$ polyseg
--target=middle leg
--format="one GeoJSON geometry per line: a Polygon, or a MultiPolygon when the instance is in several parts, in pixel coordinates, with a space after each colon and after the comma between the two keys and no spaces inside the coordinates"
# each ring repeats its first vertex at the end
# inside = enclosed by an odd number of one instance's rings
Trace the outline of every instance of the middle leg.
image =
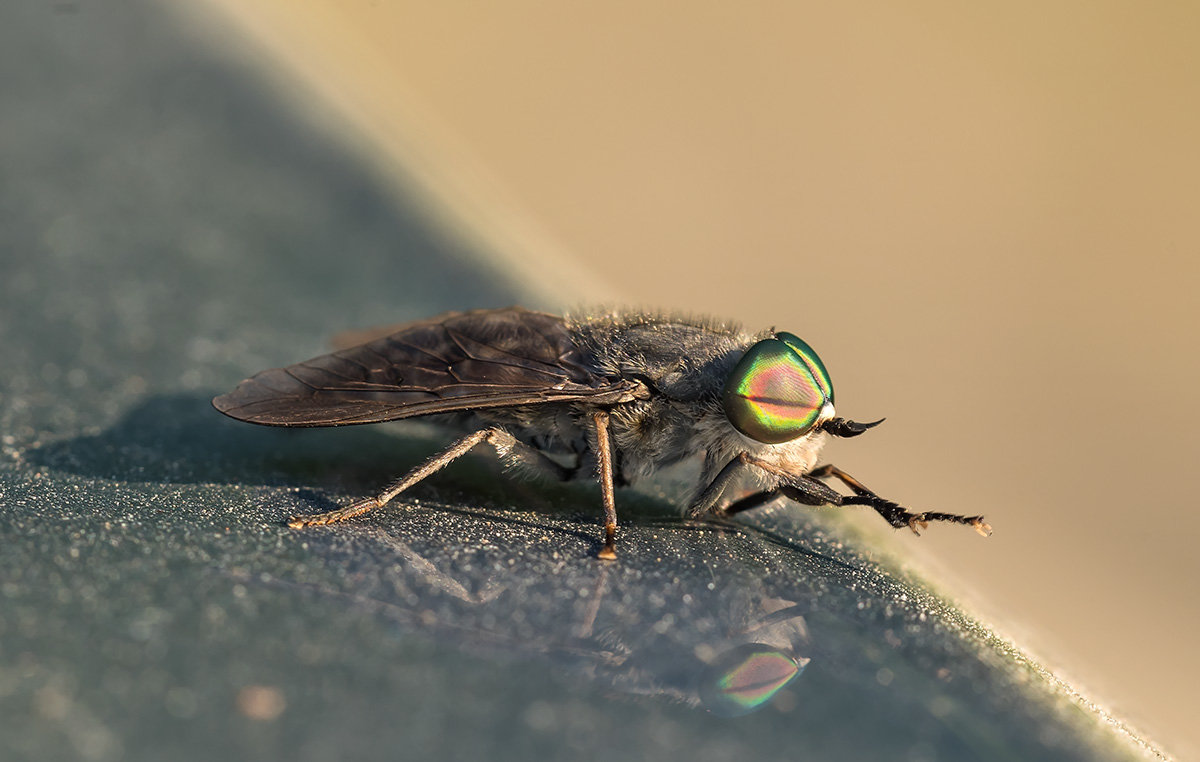
{"type": "Polygon", "coordinates": [[[613,477],[613,462],[611,442],[608,431],[609,415],[607,411],[599,411],[592,414],[597,447],[596,451],[599,470],[598,475],[601,487],[604,508],[605,528],[605,544],[598,554],[598,558],[605,560],[616,560],[615,550],[616,516],[613,477]]]}

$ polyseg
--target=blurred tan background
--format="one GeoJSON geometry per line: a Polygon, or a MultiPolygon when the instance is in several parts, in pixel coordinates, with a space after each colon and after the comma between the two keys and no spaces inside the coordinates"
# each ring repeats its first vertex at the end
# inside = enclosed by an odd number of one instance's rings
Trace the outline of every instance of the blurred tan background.
{"type": "Polygon", "coordinates": [[[316,118],[339,120],[387,173],[424,186],[451,227],[510,258],[543,307],[605,301],[714,313],[798,333],[815,346],[832,372],[842,415],[888,423],[860,439],[832,444],[827,456],[884,494],[918,508],[985,514],[997,531],[987,541],[962,528],[938,526],[919,539],[864,515],[856,520],[886,552],[903,552],[1056,672],[1183,758],[1200,756],[1196,707],[1200,513],[1194,476],[1200,421],[1197,290],[1200,276],[1200,4],[917,0],[906,4],[615,2],[596,7],[517,1],[493,4],[338,1],[240,3],[211,0],[211,31],[259,60],[316,118]]]}

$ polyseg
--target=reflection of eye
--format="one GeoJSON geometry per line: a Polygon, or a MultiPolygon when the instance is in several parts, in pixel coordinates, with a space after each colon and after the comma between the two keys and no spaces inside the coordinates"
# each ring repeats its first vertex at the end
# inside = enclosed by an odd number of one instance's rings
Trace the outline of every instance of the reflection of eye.
{"type": "Polygon", "coordinates": [[[750,347],[731,372],[723,392],[723,406],[729,420],[737,430],[756,441],[768,444],[777,444],[795,439],[809,432],[816,424],[826,405],[832,410],[833,391],[824,365],[810,346],[791,333],[779,333],[776,338],[762,340],[750,347]]]}
{"type": "Polygon", "coordinates": [[[801,672],[807,660],[799,662],[781,651],[765,644],[753,643],[739,646],[719,655],[703,672],[699,681],[698,692],[702,702],[709,711],[720,716],[733,717],[748,714],[762,706],[801,672]]]}

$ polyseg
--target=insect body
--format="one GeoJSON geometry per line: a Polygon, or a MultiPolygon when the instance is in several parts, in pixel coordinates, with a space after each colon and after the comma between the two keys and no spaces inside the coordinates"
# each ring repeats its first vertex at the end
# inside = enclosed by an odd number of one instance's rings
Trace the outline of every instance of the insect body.
{"type": "Polygon", "coordinates": [[[343,521],[380,506],[484,441],[506,462],[570,479],[598,474],[603,499],[605,538],[600,558],[615,559],[616,510],[613,489],[694,455],[703,457],[702,477],[687,510],[693,517],[708,512],[738,513],[783,495],[802,504],[869,505],[894,526],[917,530],[933,520],[969,524],[985,535],[991,531],[981,516],[912,512],[877,495],[834,465],[816,465],[827,436],[852,437],[879,423],[861,424],[835,416],[833,387],[823,363],[807,343],[787,332],[748,333],[718,322],[639,313],[602,313],[563,317],[516,308],[451,313],[398,327],[385,337],[283,368],[263,371],[212,401],[217,410],[238,420],[271,426],[316,427],[362,424],[444,413],[471,432],[370,499],[324,514],[293,518],[288,523],[295,528],[343,521]],[[844,495],[824,483],[827,478],[839,479],[854,494],[844,495]],[[730,495],[748,480],[757,490],[737,500],[730,495]]]}

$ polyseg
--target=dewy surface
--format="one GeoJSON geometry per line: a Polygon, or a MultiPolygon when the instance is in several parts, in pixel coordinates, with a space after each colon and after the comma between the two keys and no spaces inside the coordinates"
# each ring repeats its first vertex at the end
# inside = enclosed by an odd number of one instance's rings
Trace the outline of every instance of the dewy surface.
{"type": "Polygon", "coordinates": [[[293,114],[247,69],[209,50],[149,4],[6,5],[0,25],[0,112],[4,113],[0,194],[0,537],[0,756],[6,759],[512,759],[551,758],[960,760],[1123,760],[1148,754],[1015,654],[923,589],[875,566],[805,510],[779,508],[732,524],[686,523],[657,489],[619,494],[623,524],[618,564],[597,563],[599,495],[594,487],[517,483],[476,457],[421,485],[397,505],[341,527],[299,532],[281,525],[290,514],[320,511],[368,493],[447,440],[428,426],[279,432],[225,420],[208,401],[254,371],[317,354],[334,331],[427,316],[444,309],[503,305],[524,296],[502,273],[431,227],[416,202],[389,191],[334,137],[293,114]]]}

